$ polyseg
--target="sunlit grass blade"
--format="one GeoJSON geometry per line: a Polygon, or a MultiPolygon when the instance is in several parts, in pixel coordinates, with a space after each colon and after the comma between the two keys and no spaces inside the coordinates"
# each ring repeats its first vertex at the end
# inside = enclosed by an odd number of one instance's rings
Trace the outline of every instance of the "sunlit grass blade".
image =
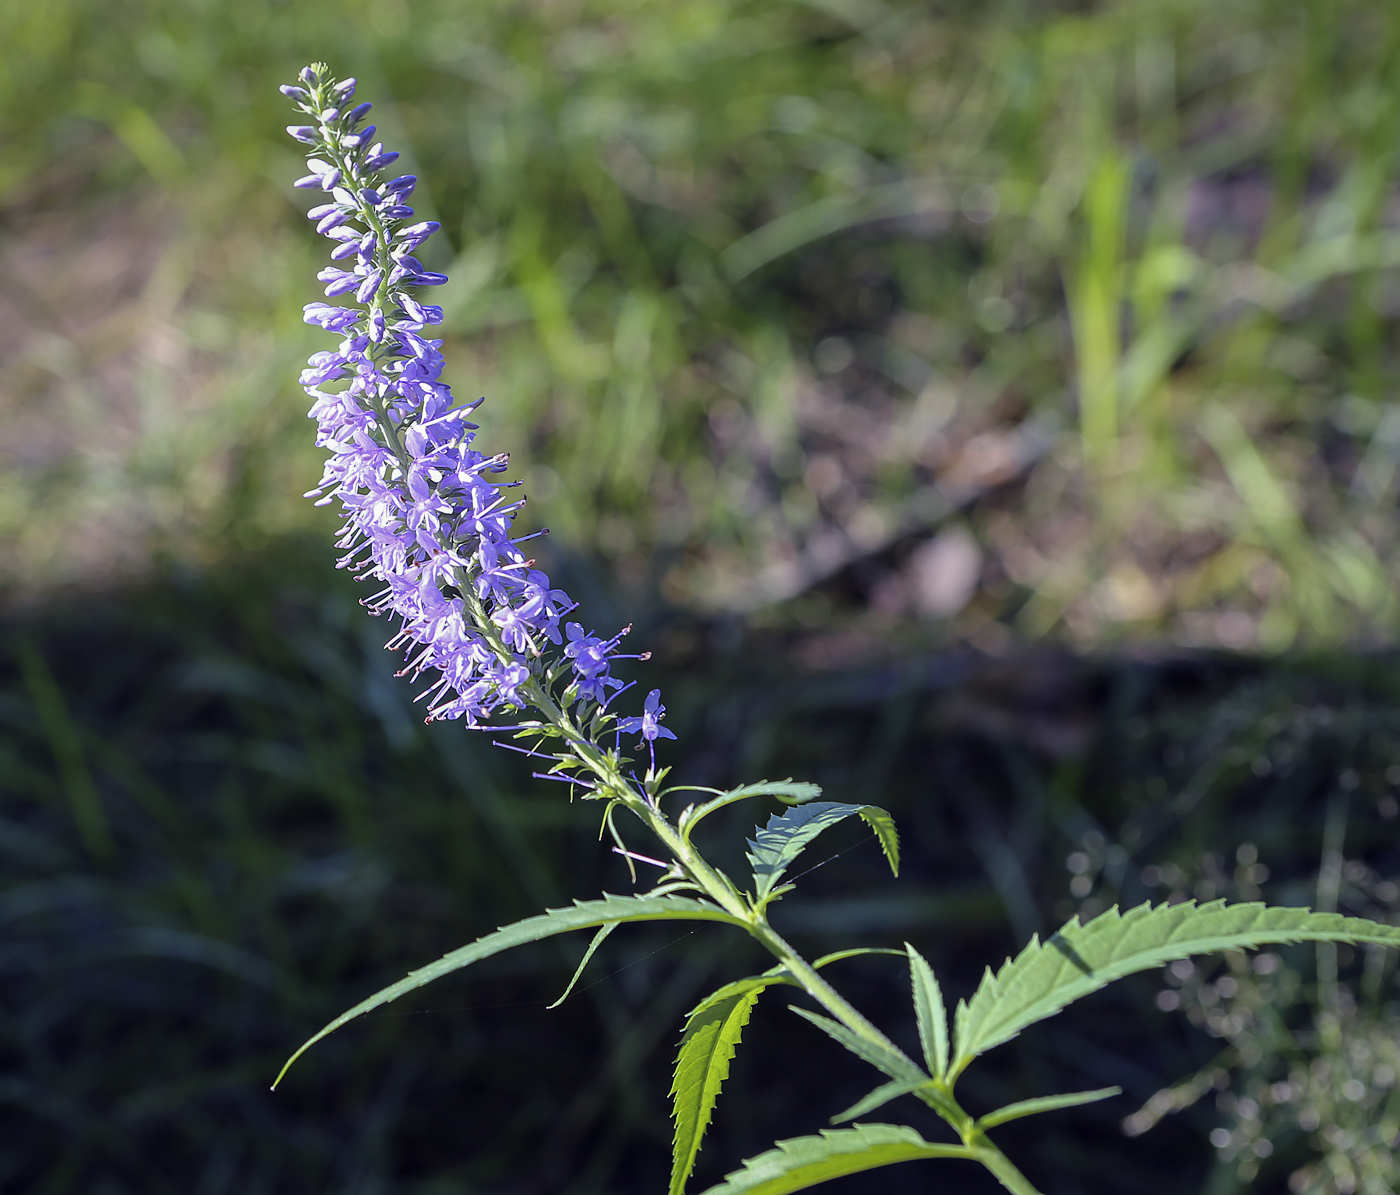
{"type": "Polygon", "coordinates": [[[1124,976],[1196,954],[1301,941],[1342,941],[1400,945],[1400,927],[1300,908],[1271,908],[1259,903],[1231,905],[1218,901],[1199,907],[1193,901],[1153,907],[1145,904],[1120,914],[1116,906],[1083,926],[1074,920],[1042,944],[1036,937],[1014,960],[1009,960],[994,976],[989,970],[970,1001],[959,1003],[955,1020],[955,1055],[949,1074],[958,1075],[974,1057],[1016,1036],[1024,1028],[1055,1013],[1069,1003],[1124,976]]]}
{"type": "Polygon", "coordinates": [[[775,1148],[746,1161],[743,1168],[728,1175],[723,1183],[709,1189],[704,1195],[786,1195],[828,1180],[900,1162],[928,1158],[959,1158],[980,1161],[983,1151],[959,1145],[929,1143],[910,1127],[879,1124],[871,1124],[778,1142],[775,1148]]]}
{"type": "Polygon", "coordinates": [[[711,920],[743,926],[743,922],[709,902],[674,896],[652,897],[632,897],[605,895],[604,899],[578,902],[572,907],[551,910],[500,929],[446,955],[434,963],[414,971],[401,980],[377,992],[344,1013],[307,1040],[291,1055],[273,1083],[274,1089],[297,1059],[312,1045],[355,1018],[447,974],[508,949],[562,933],[614,923],[660,920],[711,920]]]}
{"type": "Polygon", "coordinates": [[[1035,1098],[1017,1102],[997,1110],[979,1119],[976,1126],[983,1131],[1018,1118],[1094,1102],[1121,1094],[1122,1088],[1114,1086],[1107,1088],[1035,1098]]]}
{"type": "Polygon", "coordinates": [[[728,1073],[731,1060],[754,1005],[764,988],[783,979],[763,976],[730,983],[704,1000],[689,1014],[679,1050],[671,1090],[675,1126],[669,1195],[681,1195],[692,1170],[716,1101],[728,1073]]]}
{"type": "Polygon", "coordinates": [[[1082,442],[1086,464],[1102,479],[1116,452],[1119,433],[1119,399],[1116,383],[1121,351],[1120,313],[1129,172],[1126,161],[1113,148],[1104,151],[1086,189],[1084,201],[1085,240],[1075,279],[1070,288],[1070,309],[1075,338],[1082,442]]]}
{"type": "Polygon", "coordinates": [[[913,947],[906,943],[910,967],[912,992],[921,1045],[929,1071],[935,1078],[942,1078],[948,1067],[948,1031],[946,1010],[939,983],[928,963],[913,947]]]}

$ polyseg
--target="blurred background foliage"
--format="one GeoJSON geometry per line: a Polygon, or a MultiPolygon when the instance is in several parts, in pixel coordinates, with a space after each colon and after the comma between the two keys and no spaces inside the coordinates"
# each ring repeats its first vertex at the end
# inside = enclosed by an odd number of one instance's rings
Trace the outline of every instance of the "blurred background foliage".
{"type": "Polygon", "coordinates": [[[1375,641],[1392,627],[1394,502],[1400,425],[1389,404],[1400,251],[1393,177],[1400,106],[1400,16],[1367,0],[1179,0],[1101,4],[704,0],[684,4],[353,1],[332,6],[124,1],[5,7],[5,161],[0,170],[7,336],[0,463],[0,528],[11,591],[141,571],[152,558],[204,562],[324,522],[296,499],[315,470],[292,377],[318,336],[295,324],[321,250],[298,217],[279,81],[314,56],[360,76],[384,132],[420,176],[420,209],[443,222],[435,264],[449,271],[446,333],[456,388],[487,395],[487,442],[513,449],[539,520],[626,580],[687,608],[879,630],[947,623],[987,644],[1056,633],[1085,646],[1131,636],[1236,648],[1375,641]]]}
{"type": "MultiPolygon", "coordinates": [[[[280,83],[313,58],[358,77],[439,234],[450,380],[462,398],[484,394],[482,443],[511,451],[554,568],[600,627],[634,620],[681,737],[679,769],[697,784],[805,774],[843,800],[880,790],[909,837],[910,879],[887,888],[869,844],[852,839],[787,917],[813,949],[914,940],[957,994],[1030,933],[1119,899],[1260,895],[1394,918],[1400,700],[1391,677],[1400,424],[1392,393],[1400,302],[1400,212],[1394,180],[1400,97],[1400,10],[1368,0],[944,0],[475,0],[345,0],[341,3],[53,0],[0,5],[0,318],[0,862],[6,1118],[0,1187],[31,1192],[642,1192],[665,1180],[667,1059],[684,1009],[740,965],[728,940],[639,933],[604,947],[595,986],[545,1015],[578,949],[542,946],[325,1042],[275,1098],[261,1090],[290,1046],[361,993],[511,917],[628,880],[597,848],[593,827],[474,735],[422,726],[326,548],[333,518],[298,497],[320,473],[295,374],[325,337],[299,323],[325,251],[304,220],[280,83]]],[[[1128,1096],[1006,1137],[1047,1191],[1391,1191],[1399,1120],[1393,959],[1293,950],[1130,983],[1006,1051],[971,1103],[1117,1082],[1128,1096]]],[[[702,1183],[783,1133],[806,1132],[862,1092],[778,1006],[760,1009],[697,1176],[702,1183]]],[[[895,971],[851,963],[851,992],[897,1033],[906,997],[895,971]]],[[[906,1166],[879,1175],[882,1192],[929,1180],[906,1166]]],[[[978,1192],[980,1179],[949,1170],[948,1190],[978,1192]]]]}

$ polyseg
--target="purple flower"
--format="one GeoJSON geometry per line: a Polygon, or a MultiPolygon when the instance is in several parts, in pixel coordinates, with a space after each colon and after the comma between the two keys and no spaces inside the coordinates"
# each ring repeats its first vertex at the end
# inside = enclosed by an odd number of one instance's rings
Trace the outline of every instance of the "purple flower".
{"type": "Polygon", "coordinates": [[[622,733],[638,733],[647,743],[653,743],[658,737],[663,738],[674,739],[675,735],[660,724],[660,719],[664,716],[665,708],[661,703],[659,690],[654,689],[649,694],[644,705],[644,713],[639,717],[632,717],[620,719],[617,724],[617,730],[622,733]]]}
{"type": "MultiPolygon", "coordinates": [[[[571,621],[561,637],[560,620],[576,606],[522,551],[511,522],[523,503],[508,484],[490,480],[507,466],[504,455],[488,456],[471,447],[477,427],[465,418],[477,403],[458,404],[440,378],[442,341],[421,334],[444,319],[442,308],[421,303],[403,288],[443,284],[447,276],[427,269],[414,254],[439,227],[436,221],[411,222],[414,212],[405,202],[417,183],[410,174],[385,181],[379,173],[399,156],[371,142],[375,127],[357,128],[371,105],[345,109],[355,89],[354,79],[336,82],[319,63],[282,90],[315,124],[288,126],[290,135],[308,145],[308,174],[294,185],[323,191],[332,200],[307,214],[334,246],[330,257],[348,267],[327,266],[318,273],[327,297],[344,297],[355,305],[306,304],[304,320],[342,337],[337,350],[314,353],[300,379],[312,401],[318,444],[329,452],[319,484],[307,495],[321,504],[338,503],[345,521],[336,541],[343,554],[339,563],[379,586],[365,606],[400,622],[389,644],[405,653],[407,674],[427,677],[428,719],[461,718],[478,725],[500,711],[562,700],[589,702],[601,708],[623,683],[610,674],[623,633],[605,640],[571,621]]],[[[653,741],[674,736],[659,724],[665,709],[653,690],[640,717],[620,719],[617,729],[653,741]]]]}

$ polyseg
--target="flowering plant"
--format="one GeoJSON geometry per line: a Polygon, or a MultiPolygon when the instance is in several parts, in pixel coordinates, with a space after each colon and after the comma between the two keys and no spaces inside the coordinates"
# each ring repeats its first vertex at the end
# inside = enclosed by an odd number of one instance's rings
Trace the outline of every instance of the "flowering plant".
{"type": "Polygon", "coordinates": [[[991,1139],[988,1131],[1008,1121],[1117,1095],[1117,1088],[1035,1097],[974,1117],[954,1094],[958,1078],[980,1055],[1116,978],[1195,954],[1302,940],[1400,944],[1400,927],[1306,909],[1190,902],[1110,911],[1030,944],[958,1004],[950,1023],[938,980],[918,950],[847,949],[809,963],[772,928],[765,911],[794,889],[787,872],[823,829],[854,816],[868,823],[897,875],[900,845],[892,818],[879,806],[824,801],[813,783],[763,781],[726,791],[666,783],[653,751],[657,738],[669,738],[659,691],[652,690],[638,714],[621,716],[611,707],[629,688],[611,674],[625,631],[605,638],[572,618],[577,605],[539,569],[512,532],[516,483],[499,481],[507,458],[474,449],[473,403],[458,404],[441,379],[441,342],[426,334],[444,315],[409,292],[447,281],[413,255],[439,225],[412,221],[413,176],[384,177],[397,155],[376,142],[367,102],[352,106],[355,80],[337,81],[318,63],[283,89],[311,122],[287,130],[309,148],[308,173],[295,184],[325,195],[307,214],[336,246],[319,276],[327,298],[352,297],[353,305],[309,303],[305,320],[342,336],[338,348],[313,355],[302,377],[328,460],[314,495],[320,504],[338,502],[345,518],[340,565],[380,584],[367,606],[398,621],[389,645],[405,652],[404,674],[426,681],[427,716],[512,735],[522,751],[548,765],[535,775],[565,783],[584,799],[598,802],[619,854],[660,868],[660,881],[648,891],[576,902],[494,931],[365,999],[309,1039],[288,1063],[337,1027],[434,979],[517,945],[578,929],[596,930],[579,972],[609,932],[627,921],[715,920],[751,936],[772,954],[776,965],[759,974],[735,978],[701,1001],[685,1021],[671,1092],[675,1130],[669,1195],[682,1195],[751,1009],[767,988],[797,988],[822,1010],[792,1009],[883,1075],[883,1081],[832,1123],[854,1122],[899,1097],[916,1097],[946,1122],[955,1140],[931,1143],[907,1125],[865,1123],[789,1140],[746,1162],[708,1195],[783,1195],[832,1178],[911,1159],[959,1158],[983,1164],[1016,1195],[1036,1190],[991,1139]],[[846,1000],[822,974],[831,963],[869,952],[900,954],[908,963],[921,1058],[913,1059],[846,1000]],[[739,883],[706,860],[692,839],[697,826],[712,813],[735,803],[764,798],[781,804],[748,843],[752,877],[739,883]],[[624,844],[617,822],[629,814],[659,841],[662,859],[635,853],[624,844]],[[644,770],[623,752],[624,738],[646,745],[644,770]]]}

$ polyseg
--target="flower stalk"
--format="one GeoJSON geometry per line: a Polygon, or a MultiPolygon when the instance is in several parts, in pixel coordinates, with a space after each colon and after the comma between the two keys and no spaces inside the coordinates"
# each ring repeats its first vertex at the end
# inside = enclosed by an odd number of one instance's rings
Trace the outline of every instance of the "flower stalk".
{"type": "MultiPolygon", "coordinates": [[[[915,1157],[971,1158],[982,1162],[1013,1195],[1036,1195],[1034,1187],[988,1138],[983,1128],[1029,1112],[1020,1104],[975,1121],[953,1098],[953,1082],[969,1060],[1040,1016],[1015,1007],[994,1018],[986,1010],[999,999],[1013,1006],[1025,991],[987,975],[992,994],[959,1010],[954,1060],[948,1060],[947,1019],[931,970],[913,984],[926,1070],[842,996],[817,968],[806,959],[769,924],[766,908],[792,886],[779,883],[789,864],[822,827],[854,813],[869,820],[896,872],[899,850],[891,818],[876,807],[811,801],[817,786],[767,782],[723,794],[674,820],[665,812],[655,742],[668,737],[659,690],[650,691],[639,714],[619,717],[610,707],[629,687],[611,673],[619,652],[625,630],[605,639],[568,618],[578,607],[530,558],[511,526],[525,499],[499,478],[509,460],[474,448],[476,402],[458,403],[442,379],[441,341],[428,335],[444,313],[411,292],[447,281],[416,256],[439,224],[412,221],[413,176],[383,177],[397,156],[375,140],[367,102],[351,108],[355,80],[337,81],[317,63],[283,89],[312,123],[287,128],[308,150],[308,174],[295,183],[327,198],[307,214],[336,246],[319,276],[328,299],[347,298],[347,304],[308,303],[303,318],[342,337],[335,350],[314,353],[301,377],[328,461],[311,498],[341,505],[340,564],[382,587],[363,604],[398,623],[388,645],[405,653],[404,675],[423,680],[427,720],[448,719],[534,741],[524,753],[552,762],[546,777],[565,781],[583,799],[604,802],[604,820],[624,857],[663,867],[661,882],[648,894],[577,903],[496,931],[363,1001],[302,1047],[370,1008],[497,950],[569,929],[596,927],[602,937],[621,921],[666,918],[719,921],[742,928],[775,958],[777,968],[724,987],[695,1009],[682,1042],[676,1084],[677,1154],[670,1195],[682,1192],[729,1057],[698,1033],[720,1030],[700,1013],[723,1010],[730,1054],[757,993],[772,982],[799,986],[833,1019],[802,1013],[893,1080],[858,1106],[869,1110],[900,1094],[916,1095],[954,1130],[961,1146],[928,1143],[906,1126],[866,1125],[780,1145],[790,1185],[766,1186],[764,1154],[746,1188],[740,1171],[713,1195],[800,1189],[808,1166],[813,1180],[915,1157]],[[753,894],[736,886],[690,840],[700,818],[736,800],[767,793],[794,802],[757,834],[753,894]],[[666,857],[655,859],[626,848],[611,818],[617,806],[631,812],[661,844],[666,857]],[[632,736],[647,749],[648,765],[639,777],[621,743],[632,736]],[[712,1067],[698,1084],[681,1076],[701,1053],[712,1067]],[[863,1164],[832,1161],[852,1139],[863,1164]],[[682,1106],[697,1090],[711,1095],[682,1106]]],[[[1293,915],[1267,930],[1211,931],[1202,941],[1241,945],[1313,935],[1392,943],[1400,930],[1313,925],[1293,915]]],[[[1109,975],[1152,965],[1162,947],[1114,939],[1129,969],[1114,973],[1115,955],[1107,954],[1100,970],[1109,975]]],[[[1170,910],[1138,918],[1165,941],[1181,941],[1170,910]]],[[[1049,1100],[1057,1107],[1105,1096],[1093,1091],[1049,1100]]],[[[1032,1007],[1057,1008],[1053,977],[1052,993],[1032,1007]]],[[[1033,941],[1025,969],[1039,965],[1033,941]]],[[[1208,919],[1220,911],[1187,911],[1208,919]]]]}

